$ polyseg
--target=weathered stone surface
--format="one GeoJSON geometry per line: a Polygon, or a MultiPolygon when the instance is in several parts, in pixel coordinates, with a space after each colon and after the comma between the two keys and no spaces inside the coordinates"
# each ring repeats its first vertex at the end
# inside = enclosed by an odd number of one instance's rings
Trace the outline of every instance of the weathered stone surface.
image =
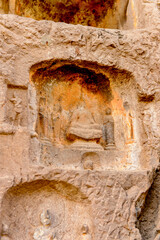
{"type": "MultiPolygon", "coordinates": [[[[156,210],[159,204],[159,200],[152,206],[152,198],[155,202],[154,190],[149,190],[154,180],[159,162],[160,152],[160,84],[159,76],[160,54],[160,30],[157,3],[140,1],[138,5],[144,7],[141,19],[136,23],[138,28],[147,27],[147,13],[153,21],[148,24],[148,28],[130,31],[105,29],[47,21],[38,21],[13,15],[0,15],[0,170],[0,224],[2,240],[7,239],[63,239],[128,240],[155,239],[159,233],[159,214],[156,210]],[[155,14],[151,17],[151,8],[155,14]],[[152,231],[149,225],[150,221],[152,226],[152,231]]],[[[159,197],[159,184],[157,179],[152,186],[157,189],[156,196],[159,197]]]]}
{"type": "Polygon", "coordinates": [[[25,237],[29,239],[32,235],[36,226],[39,226],[39,216],[43,210],[49,210],[56,216],[52,221],[52,231],[57,232],[57,237],[63,236],[63,239],[67,239],[72,236],[74,238],[78,232],[80,235],[80,228],[83,222],[89,225],[90,231],[92,238],[99,239],[112,239],[113,237],[117,239],[126,239],[135,238],[140,239],[140,235],[135,227],[136,216],[135,211],[136,206],[139,206],[139,200],[141,196],[146,193],[151,182],[152,177],[145,172],[120,172],[110,171],[104,172],[100,171],[79,171],[47,169],[40,170],[40,168],[33,170],[33,168],[27,176],[23,173],[23,177],[15,179],[6,188],[10,189],[5,194],[2,201],[2,221],[3,225],[7,224],[9,228],[11,238],[14,239],[25,237]],[[72,222],[74,220],[74,229],[72,222]],[[10,224],[14,221],[14,225],[10,224]],[[19,231],[15,231],[18,227],[19,231]],[[53,207],[53,202],[55,203],[53,207]]]}

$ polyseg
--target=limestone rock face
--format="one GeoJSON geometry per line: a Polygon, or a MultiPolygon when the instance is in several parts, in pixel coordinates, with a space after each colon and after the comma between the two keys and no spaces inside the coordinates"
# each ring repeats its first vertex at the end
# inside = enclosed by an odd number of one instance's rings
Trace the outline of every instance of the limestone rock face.
{"type": "MultiPolygon", "coordinates": [[[[159,169],[160,147],[160,47],[159,3],[155,1],[127,1],[126,17],[134,9],[135,13],[130,19],[123,22],[123,28],[116,25],[114,29],[108,29],[62,23],[44,20],[40,21],[16,15],[19,7],[19,15],[27,16],[30,0],[27,5],[20,6],[24,1],[0,1],[1,13],[7,12],[15,14],[0,14],[0,232],[2,240],[34,239],[49,240],[89,239],[98,240],[147,240],[158,239],[160,232],[160,192],[159,169]],[[120,30],[121,28],[130,30],[120,30]]],[[[39,19],[38,12],[31,10],[29,16],[39,19]]],[[[82,7],[78,11],[82,11],[84,2],[72,0],[72,4],[78,4],[82,7]]],[[[119,3],[118,11],[124,12],[124,6],[119,3]]],[[[112,7],[112,1],[103,1],[108,6],[112,7]]],[[[108,27],[108,25],[98,25],[98,20],[94,26],[108,27]]],[[[66,1],[66,8],[71,2],[66,1]]],[[[75,24],[81,22],[69,21],[75,24]]],[[[85,1],[89,5],[92,1],[85,1]]]]}

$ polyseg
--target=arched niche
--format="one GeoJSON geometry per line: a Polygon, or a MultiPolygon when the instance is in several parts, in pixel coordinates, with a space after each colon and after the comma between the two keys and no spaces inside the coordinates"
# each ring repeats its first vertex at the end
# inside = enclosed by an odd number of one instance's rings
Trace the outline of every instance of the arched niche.
{"type": "Polygon", "coordinates": [[[43,163],[52,164],[55,154],[58,162],[64,161],[63,150],[66,152],[65,157],[65,163],[70,165],[76,158],[80,163],[79,167],[83,167],[83,159],[82,155],[86,152],[91,152],[89,156],[93,156],[92,152],[97,152],[102,163],[97,166],[105,166],[119,167],[122,163],[124,168],[129,167],[136,167],[139,163],[139,138],[138,113],[137,108],[138,101],[136,95],[136,87],[131,74],[125,71],[107,67],[101,67],[93,63],[81,62],[51,61],[45,61],[35,65],[30,69],[31,96],[35,98],[30,101],[35,103],[36,108],[32,112],[30,120],[33,130],[37,133],[38,141],[42,144],[40,154],[43,163]],[[74,154],[78,154],[76,150],[83,153],[73,157],[74,154]],[[75,151],[69,153],[70,149],[75,151]],[[106,161],[106,155],[108,160],[106,161]]]}
{"type": "Polygon", "coordinates": [[[93,71],[86,68],[82,68],[72,64],[67,64],[54,69],[50,68],[45,70],[39,69],[32,75],[32,80],[36,88],[37,93],[38,113],[36,127],[36,131],[39,137],[44,140],[49,139],[56,146],[73,146],[81,142],[82,148],[88,145],[94,148],[103,149],[100,142],[103,137],[102,124],[103,126],[103,115],[106,109],[110,107],[111,98],[113,98],[109,80],[101,73],[97,74],[93,71]]]}
{"type": "Polygon", "coordinates": [[[81,228],[85,223],[88,226],[90,234],[93,236],[94,234],[93,230],[94,230],[93,226],[90,203],[86,196],[77,188],[72,185],[65,182],[57,181],[38,180],[30,183],[26,183],[12,188],[8,190],[3,199],[2,203],[2,207],[1,220],[2,226],[1,239],[10,239],[14,240],[21,239],[39,239],[37,234],[48,234],[52,233],[59,239],[77,239],[81,234],[81,228]],[[44,219],[47,220],[47,214],[48,214],[50,222],[47,227],[43,225],[44,219]]]}

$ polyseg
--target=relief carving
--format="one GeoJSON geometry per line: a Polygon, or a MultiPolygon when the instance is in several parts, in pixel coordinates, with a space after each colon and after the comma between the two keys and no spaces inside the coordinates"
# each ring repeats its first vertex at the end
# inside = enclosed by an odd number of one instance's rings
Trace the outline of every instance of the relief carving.
{"type": "Polygon", "coordinates": [[[82,102],[73,113],[72,113],[69,127],[67,131],[67,138],[72,141],[74,141],[78,140],[78,142],[73,143],[72,147],[76,148],[98,148],[101,150],[102,148],[96,144],[96,141],[100,140],[100,139],[102,136],[102,128],[101,124],[96,123],[94,117],[94,116],[86,107],[82,102]]]}
{"type": "Polygon", "coordinates": [[[22,105],[22,99],[18,97],[17,93],[15,92],[14,91],[13,96],[10,100],[14,106],[14,108],[13,106],[14,110],[13,115],[11,120],[12,120],[13,125],[21,126],[19,125],[21,125],[22,117],[23,106],[22,105]]]}
{"type": "Polygon", "coordinates": [[[90,140],[99,139],[102,137],[102,129],[100,124],[96,124],[94,119],[91,113],[82,105],[82,106],[80,105],[73,113],[71,117],[71,123],[68,130],[67,135],[68,138],[72,140],[76,140],[74,139],[79,138],[86,140],[90,140]]]}
{"type": "Polygon", "coordinates": [[[82,164],[84,169],[87,170],[93,170],[101,168],[100,159],[99,155],[97,153],[91,152],[86,152],[88,153],[84,153],[82,156],[82,164]]]}
{"type": "Polygon", "coordinates": [[[84,224],[81,229],[82,235],[79,240],[92,240],[92,238],[89,232],[89,228],[87,224],[84,224]]]}
{"type": "Polygon", "coordinates": [[[11,126],[16,128],[19,127],[26,127],[28,122],[27,119],[27,93],[26,89],[21,88],[14,86],[8,86],[7,92],[6,111],[6,122],[11,125],[11,126]]]}
{"type": "Polygon", "coordinates": [[[2,123],[1,121],[0,128],[0,134],[3,135],[10,135],[15,133],[19,128],[23,127],[27,127],[28,121],[27,96],[27,89],[26,87],[22,87],[11,85],[7,85],[6,100],[5,98],[4,106],[5,110],[4,115],[4,119],[2,123]]]}
{"type": "Polygon", "coordinates": [[[133,120],[133,115],[128,102],[125,102],[124,105],[125,111],[126,109],[125,118],[125,131],[126,139],[126,143],[133,143],[134,139],[134,135],[133,120]]]}
{"type": "Polygon", "coordinates": [[[115,146],[114,135],[114,120],[111,114],[112,114],[112,112],[110,108],[109,107],[106,111],[106,114],[104,118],[104,131],[105,145],[105,149],[111,148],[115,146]]]}

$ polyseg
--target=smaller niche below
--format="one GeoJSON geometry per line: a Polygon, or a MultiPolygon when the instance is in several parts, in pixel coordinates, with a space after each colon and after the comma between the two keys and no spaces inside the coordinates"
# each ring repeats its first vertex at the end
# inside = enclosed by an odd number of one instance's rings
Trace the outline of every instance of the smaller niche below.
{"type": "Polygon", "coordinates": [[[24,184],[23,186],[10,189],[3,199],[2,210],[2,240],[7,239],[17,240],[18,239],[32,239],[36,240],[43,239],[62,239],[66,240],[71,239],[79,239],[83,233],[93,236],[93,226],[90,205],[86,198],[78,189],[71,185],[66,183],[60,182],[38,181],[29,184],[24,184]],[[60,191],[62,195],[59,194],[60,191]]]}

